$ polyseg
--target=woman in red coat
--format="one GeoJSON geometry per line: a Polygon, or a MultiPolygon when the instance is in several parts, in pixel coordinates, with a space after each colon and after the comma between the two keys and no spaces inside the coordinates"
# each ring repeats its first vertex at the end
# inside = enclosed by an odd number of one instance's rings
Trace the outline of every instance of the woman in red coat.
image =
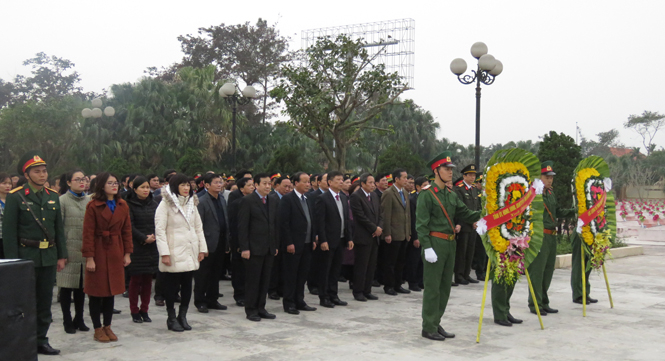
{"type": "Polygon", "coordinates": [[[118,341],[117,337],[110,328],[113,313],[114,301],[114,295],[122,294],[125,290],[124,267],[130,264],[130,255],[133,251],[132,232],[129,207],[125,201],[121,199],[118,193],[119,184],[117,178],[109,173],[102,173],[97,179],[92,200],[87,206],[84,219],[82,255],[86,260],[86,267],[84,291],[89,297],[89,303],[90,313],[95,330],[94,339],[100,342],[118,341]],[[103,313],[103,328],[99,317],[103,313]]]}

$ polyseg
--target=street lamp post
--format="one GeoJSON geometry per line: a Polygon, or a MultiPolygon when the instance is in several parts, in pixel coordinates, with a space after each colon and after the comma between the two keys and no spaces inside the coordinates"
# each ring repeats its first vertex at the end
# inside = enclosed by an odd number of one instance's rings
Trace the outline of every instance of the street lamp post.
{"type": "Polygon", "coordinates": [[[450,65],[451,71],[457,76],[459,81],[463,84],[469,84],[476,83],[476,128],[475,151],[475,165],[480,168],[480,113],[481,83],[487,85],[491,85],[495,79],[503,70],[503,64],[488,53],[487,45],[481,42],[475,42],[471,48],[471,53],[474,58],[478,59],[478,63],[477,70],[471,70],[472,75],[463,75],[467,68],[466,61],[461,58],[457,58],[452,61],[450,65]]]}
{"type": "MultiPolygon", "coordinates": [[[[91,101],[93,107],[92,109],[88,108],[84,108],[80,114],[85,118],[101,118],[103,113],[107,117],[111,117],[115,115],[115,110],[112,106],[107,106],[102,112],[102,101],[100,98],[96,98],[91,101]]],[[[99,151],[97,157],[97,163],[98,171],[101,171],[101,155],[102,151],[100,141],[100,125],[98,121],[96,135],[97,141],[96,143],[99,148],[99,151]]]]}
{"type": "Polygon", "coordinates": [[[223,85],[219,90],[219,95],[227,100],[227,101],[232,107],[232,145],[233,167],[232,172],[236,173],[236,126],[237,106],[238,104],[243,105],[247,104],[253,100],[256,96],[256,91],[254,87],[250,85],[246,86],[241,92],[235,83],[229,82],[223,85]]]}

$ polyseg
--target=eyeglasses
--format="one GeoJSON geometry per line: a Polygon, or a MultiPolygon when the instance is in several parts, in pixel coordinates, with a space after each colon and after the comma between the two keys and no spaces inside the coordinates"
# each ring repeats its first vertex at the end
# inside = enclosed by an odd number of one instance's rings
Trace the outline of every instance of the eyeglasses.
{"type": "Polygon", "coordinates": [[[76,178],[71,181],[73,182],[80,183],[84,183],[88,181],[86,178],[76,178]]]}
{"type": "Polygon", "coordinates": [[[106,185],[113,186],[118,186],[119,184],[119,182],[107,182],[106,185]]]}

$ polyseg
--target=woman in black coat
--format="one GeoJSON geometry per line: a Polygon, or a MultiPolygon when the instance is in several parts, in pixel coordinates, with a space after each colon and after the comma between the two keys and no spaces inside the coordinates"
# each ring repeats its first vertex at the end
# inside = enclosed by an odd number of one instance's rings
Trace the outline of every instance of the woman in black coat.
{"type": "Polygon", "coordinates": [[[149,181],[145,177],[139,176],[134,181],[126,200],[130,209],[134,250],[131,256],[132,261],[127,270],[130,276],[130,280],[128,293],[132,318],[135,323],[151,322],[148,313],[153,276],[158,270],[159,255],[156,244],[154,217],[158,205],[154,200],[150,190],[149,181]],[[138,305],[139,295],[141,300],[140,309],[138,305]]]}

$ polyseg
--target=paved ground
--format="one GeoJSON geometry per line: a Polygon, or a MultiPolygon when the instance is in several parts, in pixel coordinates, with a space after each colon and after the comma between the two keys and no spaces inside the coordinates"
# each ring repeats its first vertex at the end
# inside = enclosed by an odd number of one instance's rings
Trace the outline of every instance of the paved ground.
{"type": "MultiPolygon", "coordinates": [[[[570,269],[556,270],[551,291],[552,305],[560,310],[560,314],[544,316],[545,330],[540,330],[537,317],[527,312],[527,281],[519,283],[512,298],[513,315],[526,321],[509,329],[494,324],[488,298],[480,344],[475,343],[483,284],[455,287],[442,325],[458,337],[442,342],[429,341],[420,336],[421,326],[420,311],[422,294],[392,297],[375,288],[379,301],[364,303],[353,301],[347,284],[340,284],[342,299],[349,301],[349,306],[324,309],[295,316],[283,313],[280,302],[269,300],[268,310],[277,314],[277,320],[264,320],[258,323],[247,321],[241,308],[231,305],[228,311],[211,311],[210,315],[191,312],[189,319],[194,331],[182,333],[167,332],[165,309],[151,305],[152,324],[132,324],[127,300],[118,296],[115,304],[123,313],[114,317],[113,328],[120,339],[118,343],[102,344],[93,341],[91,332],[68,335],[63,332],[60,308],[54,303],[54,322],[50,330],[51,344],[62,350],[62,356],[42,359],[73,360],[161,360],[442,360],[664,360],[665,351],[665,247],[645,247],[645,255],[610,261],[607,266],[615,308],[611,310],[601,274],[591,274],[592,296],[601,301],[588,307],[586,319],[582,317],[582,307],[571,302],[570,269]]],[[[223,304],[230,304],[232,290],[229,282],[222,282],[223,304]]],[[[307,295],[307,302],[318,307],[315,296],[307,295]]],[[[86,322],[91,326],[86,305],[86,322]]]]}

